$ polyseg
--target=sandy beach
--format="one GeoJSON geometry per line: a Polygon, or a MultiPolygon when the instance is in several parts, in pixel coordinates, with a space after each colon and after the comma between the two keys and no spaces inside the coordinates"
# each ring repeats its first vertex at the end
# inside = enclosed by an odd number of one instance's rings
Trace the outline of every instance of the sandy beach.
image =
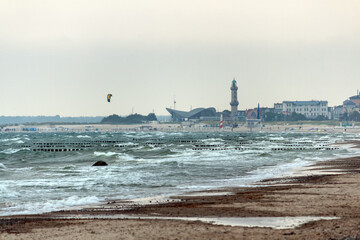
{"type": "MultiPolygon", "coordinates": [[[[318,163],[305,169],[300,170],[293,176],[267,180],[259,183],[255,187],[237,188],[228,188],[194,193],[187,195],[156,199],[144,199],[138,202],[113,201],[97,206],[88,206],[78,210],[56,212],[37,215],[0,217],[0,240],[11,239],[360,239],[360,157],[352,157],[318,163]]],[[[354,146],[359,147],[359,142],[352,142],[354,146]]]]}
{"type": "Polygon", "coordinates": [[[1,82],[0,107],[0,240],[248,240],[302,239],[307,240],[360,240],[360,0],[266,0],[194,1],[68,0],[60,1],[38,0],[0,0],[0,74],[1,82]]]}

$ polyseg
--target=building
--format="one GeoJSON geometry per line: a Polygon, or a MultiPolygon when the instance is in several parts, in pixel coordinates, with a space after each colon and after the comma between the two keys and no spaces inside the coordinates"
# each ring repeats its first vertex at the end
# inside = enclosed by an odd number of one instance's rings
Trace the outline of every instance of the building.
{"type": "Polygon", "coordinates": [[[349,100],[345,100],[343,103],[343,108],[344,108],[343,112],[347,112],[350,113],[354,111],[357,107],[356,103],[352,102],[354,101],[349,100]]]}
{"type": "Polygon", "coordinates": [[[269,108],[260,108],[260,106],[258,103],[258,107],[253,109],[250,109],[246,110],[245,114],[246,118],[246,120],[251,119],[256,119],[261,120],[261,112],[264,111],[268,111],[269,108]]]}
{"type": "Polygon", "coordinates": [[[283,103],[275,103],[274,106],[274,112],[277,113],[282,113],[283,111],[283,103]]]}
{"type": "Polygon", "coordinates": [[[212,107],[208,108],[197,108],[190,111],[189,112],[176,110],[174,109],[166,108],[166,109],[171,115],[172,121],[175,122],[179,122],[193,120],[200,120],[207,119],[205,120],[214,119],[220,119],[218,118],[216,113],[216,109],[212,107]]]}
{"type": "Polygon", "coordinates": [[[332,109],[332,119],[337,120],[349,120],[349,117],[352,118],[351,115],[356,114],[358,114],[355,112],[360,112],[360,93],[358,89],[357,91],[357,95],[355,95],[348,98],[350,99],[345,100],[342,105],[336,106],[332,109]]]}
{"type": "Polygon", "coordinates": [[[341,105],[333,107],[332,112],[332,119],[335,120],[340,120],[342,117],[344,113],[343,108],[343,107],[344,106],[341,105]]]}
{"type": "Polygon", "coordinates": [[[246,111],[244,110],[239,110],[238,113],[238,118],[236,118],[240,121],[245,121],[246,119],[246,111]]]}
{"type": "Polygon", "coordinates": [[[238,88],[235,79],[233,79],[231,86],[231,100],[230,104],[231,108],[231,116],[233,120],[233,125],[236,126],[237,126],[238,111],[238,107],[239,103],[237,99],[237,92],[238,88]]]}
{"type": "Polygon", "coordinates": [[[350,100],[351,101],[357,105],[358,106],[360,106],[360,93],[358,89],[357,93],[358,94],[349,98],[350,100]]]}
{"type": "Polygon", "coordinates": [[[274,106],[275,111],[276,111],[280,112],[280,108],[283,114],[289,114],[294,113],[303,114],[306,118],[310,119],[314,119],[318,117],[318,116],[322,116],[328,118],[330,117],[328,109],[328,102],[326,101],[317,101],[313,100],[311,101],[284,101],[281,103],[275,103],[274,106]]]}
{"type": "Polygon", "coordinates": [[[359,113],[360,107],[360,93],[358,89],[357,94],[357,95],[351,97],[343,102],[343,113],[350,114],[356,111],[358,111],[359,113]]]}
{"type": "Polygon", "coordinates": [[[246,110],[246,127],[250,128],[251,132],[253,127],[254,128],[261,126],[261,113],[260,104],[258,104],[258,107],[253,109],[250,109],[246,110]]]}
{"type": "Polygon", "coordinates": [[[256,108],[252,109],[250,109],[246,110],[246,115],[245,113],[246,117],[246,120],[251,119],[258,119],[258,115],[257,111],[258,112],[256,108]]]}
{"type": "Polygon", "coordinates": [[[237,99],[237,91],[238,89],[235,78],[232,82],[231,87],[231,103],[230,101],[231,111],[232,117],[235,117],[238,111],[238,107],[239,103],[237,99]]]}

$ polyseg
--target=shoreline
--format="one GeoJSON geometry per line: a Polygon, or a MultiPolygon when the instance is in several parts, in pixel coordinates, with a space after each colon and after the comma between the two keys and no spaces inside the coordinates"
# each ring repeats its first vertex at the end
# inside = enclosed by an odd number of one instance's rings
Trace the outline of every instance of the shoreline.
{"type": "Polygon", "coordinates": [[[274,132],[286,132],[307,133],[311,132],[318,133],[360,133],[360,127],[358,126],[345,127],[310,123],[312,124],[299,124],[295,123],[278,124],[264,123],[266,125],[255,127],[250,129],[244,125],[240,125],[236,128],[231,128],[229,125],[220,130],[219,127],[210,127],[203,124],[199,124],[192,126],[183,126],[177,123],[160,123],[138,124],[127,125],[115,124],[56,124],[58,123],[50,124],[46,124],[26,125],[20,124],[16,126],[4,126],[0,133],[20,133],[43,132],[70,132],[79,133],[102,132],[119,132],[132,131],[139,132],[137,131],[152,132],[156,131],[163,132],[236,132],[240,133],[259,132],[265,132],[269,133],[274,132]],[[6,131],[7,128],[10,131],[6,131]]]}
{"type": "MultiPolygon", "coordinates": [[[[360,236],[360,210],[357,205],[360,199],[360,156],[325,161],[316,163],[302,176],[292,176],[269,179],[259,182],[256,187],[226,188],[194,192],[188,195],[182,195],[173,196],[160,203],[144,204],[133,204],[126,201],[112,201],[97,208],[47,213],[35,215],[0,217],[0,239],[16,239],[25,238],[42,239],[56,235],[55,239],[95,239],[101,236],[107,239],[137,239],[141,238],[156,239],[162,238],[167,239],[204,239],[211,238],[236,239],[241,236],[245,239],[296,239],[300,238],[307,239],[311,238],[318,239],[330,238],[337,239],[360,236]],[[244,226],[218,225],[200,219],[219,219],[221,225],[225,219],[236,218],[238,222],[244,217],[246,221],[256,217],[257,222],[266,218],[272,222],[277,219],[286,217],[285,225],[294,217],[328,217],[331,219],[306,222],[295,228],[278,229],[270,227],[248,227],[245,222],[244,226]],[[60,217],[68,216],[68,219],[56,219],[60,217]],[[319,173],[319,169],[326,172],[319,173]],[[87,215],[85,219],[80,218],[87,215]],[[216,234],[221,231],[221,235],[216,234]]],[[[360,142],[351,142],[355,147],[359,148],[360,142]]]]}

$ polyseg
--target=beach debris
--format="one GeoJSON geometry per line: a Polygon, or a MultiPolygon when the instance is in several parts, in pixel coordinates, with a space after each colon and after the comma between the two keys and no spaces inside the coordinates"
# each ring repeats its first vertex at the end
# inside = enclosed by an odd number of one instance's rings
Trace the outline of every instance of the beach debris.
{"type": "Polygon", "coordinates": [[[91,166],[107,166],[108,164],[104,161],[98,161],[91,166]]]}

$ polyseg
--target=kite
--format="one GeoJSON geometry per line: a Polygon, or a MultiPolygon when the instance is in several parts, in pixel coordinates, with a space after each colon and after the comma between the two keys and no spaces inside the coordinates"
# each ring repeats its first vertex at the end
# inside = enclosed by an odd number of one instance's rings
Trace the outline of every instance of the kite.
{"type": "Polygon", "coordinates": [[[107,101],[110,102],[112,95],[113,94],[108,94],[107,97],[107,101]]]}

